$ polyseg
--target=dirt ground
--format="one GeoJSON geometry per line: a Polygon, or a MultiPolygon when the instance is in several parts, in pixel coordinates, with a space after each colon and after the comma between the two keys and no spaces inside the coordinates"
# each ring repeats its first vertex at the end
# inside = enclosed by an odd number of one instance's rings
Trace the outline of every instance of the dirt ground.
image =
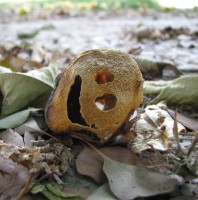
{"type": "Polygon", "coordinates": [[[191,37],[191,32],[198,32],[198,20],[197,16],[184,13],[157,13],[153,11],[142,14],[134,11],[127,11],[126,14],[122,13],[114,13],[108,14],[104,12],[89,12],[85,15],[80,16],[54,17],[46,19],[38,19],[40,18],[17,21],[11,18],[12,19],[0,23],[0,44],[10,48],[16,45],[20,45],[23,40],[21,40],[16,36],[20,33],[28,33],[47,25],[52,25],[54,29],[48,29],[40,31],[35,37],[25,40],[31,43],[32,45],[36,43],[43,46],[48,51],[61,52],[52,59],[57,59],[68,55],[63,52],[71,51],[75,55],[84,50],[92,48],[115,48],[130,52],[131,49],[136,48],[140,48],[139,56],[145,58],[153,59],[156,61],[170,61],[177,65],[179,69],[189,70],[185,68],[192,68],[193,71],[198,71],[197,59],[198,49],[198,37],[191,37]],[[177,34],[167,38],[159,31],[170,28],[168,29],[176,29],[177,34]]]}

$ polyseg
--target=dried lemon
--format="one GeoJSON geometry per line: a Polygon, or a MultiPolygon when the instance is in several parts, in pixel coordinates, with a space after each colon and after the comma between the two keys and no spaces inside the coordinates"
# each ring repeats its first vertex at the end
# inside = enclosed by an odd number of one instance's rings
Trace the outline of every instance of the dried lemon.
{"type": "Polygon", "coordinates": [[[143,79],[141,73],[137,64],[128,54],[121,51],[104,49],[96,49],[83,52],[77,57],[73,61],[68,67],[64,69],[60,75],[58,76],[56,85],[47,103],[45,116],[48,125],[51,130],[57,133],[64,133],[72,130],[83,134],[92,133],[102,142],[106,141],[118,132],[129,117],[140,104],[142,102],[143,92],[143,79]]]}

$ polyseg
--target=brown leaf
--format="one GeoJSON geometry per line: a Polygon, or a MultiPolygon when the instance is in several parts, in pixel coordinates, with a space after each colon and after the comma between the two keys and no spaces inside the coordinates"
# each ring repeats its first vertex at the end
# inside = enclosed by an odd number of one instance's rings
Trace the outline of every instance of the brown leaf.
{"type": "MultiPolygon", "coordinates": [[[[184,115],[180,113],[177,113],[177,121],[179,122],[186,127],[192,130],[197,131],[198,131],[198,120],[196,119],[191,118],[184,115]]],[[[174,115],[174,111],[170,109],[168,109],[169,114],[173,117],[174,115]]]]}
{"type": "Polygon", "coordinates": [[[102,169],[103,165],[103,159],[97,152],[92,149],[88,147],[85,147],[83,151],[81,152],[76,160],[76,167],[79,174],[80,172],[80,174],[92,177],[94,180],[100,183],[102,183],[106,182],[106,177],[102,169]]]}
{"type": "Polygon", "coordinates": [[[18,194],[25,183],[29,175],[29,170],[25,167],[21,165],[19,165],[11,160],[11,159],[3,157],[4,156],[0,155],[0,172],[1,170],[0,177],[0,198],[1,200],[5,199],[9,199],[14,196],[18,194]]]}
{"type": "MultiPolygon", "coordinates": [[[[97,152],[90,148],[89,147],[85,147],[84,149],[79,155],[76,161],[76,164],[77,170],[80,174],[85,175],[91,177],[96,181],[100,183],[104,183],[106,181],[106,177],[102,169],[103,165],[103,159],[97,152]]],[[[110,147],[100,148],[99,150],[105,155],[109,157],[114,160],[124,163],[128,164],[139,165],[141,164],[141,162],[135,154],[129,150],[125,148],[116,146],[118,147],[110,147]]]]}
{"type": "Polygon", "coordinates": [[[134,131],[128,131],[130,132],[125,132],[127,133],[120,136],[122,137],[118,138],[117,138],[116,142],[113,144],[127,144],[134,140],[137,135],[134,131]]]}

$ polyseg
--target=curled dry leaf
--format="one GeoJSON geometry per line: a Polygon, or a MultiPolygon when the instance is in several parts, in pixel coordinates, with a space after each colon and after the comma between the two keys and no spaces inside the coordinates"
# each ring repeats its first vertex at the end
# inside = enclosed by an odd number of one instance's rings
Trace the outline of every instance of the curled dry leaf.
{"type": "MultiPolygon", "coordinates": [[[[162,102],[158,103],[160,104],[147,106],[144,111],[145,112],[141,114],[139,119],[135,122],[133,127],[135,132],[137,133],[137,137],[134,140],[131,148],[136,152],[140,152],[144,150],[153,148],[159,150],[164,151],[171,147],[174,140],[173,128],[174,126],[174,121],[171,116],[170,116],[166,110],[164,110],[165,106],[162,102]]],[[[177,123],[178,127],[178,133],[185,132],[186,132],[186,130],[184,126],[179,123],[177,123]]]]}

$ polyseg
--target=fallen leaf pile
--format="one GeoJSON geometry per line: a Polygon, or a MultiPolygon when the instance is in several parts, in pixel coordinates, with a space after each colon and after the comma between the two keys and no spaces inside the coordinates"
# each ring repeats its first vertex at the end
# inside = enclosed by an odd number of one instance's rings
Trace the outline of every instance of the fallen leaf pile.
{"type": "MultiPolygon", "coordinates": [[[[155,165],[156,160],[148,163],[153,169],[149,169],[146,163],[139,159],[132,151],[136,152],[140,155],[148,149],[153,150],[153,149],[165,152],[177,146],[178,141],[175,137],[174,127],[177,127],[177,135],[185,133],[187,129],[178,122],[176,126],[174,121],[168,113],[166,105],[162,102],[155,105],[148,105],[141,114],[138,115],[126,124],[127,128],[123,127],[122,132],[124,139],[124,143],[128,143],[131,150],[117,146],[102,148],[95,150],[91,148],[84,147],[84,151],[77,150],[76,168],[78,174],[91,177],[95,181],[101,185],[88,199],[97,198],[97,194],[102,196],[100,198],[125,199],[133,199],[137,197],[147,197],[174,192],[177,185],[176,179],[160,173],[158,165],[166,166],[171,165],[173,169],[178,171],[178,174],[182,174],[185,167],[188,169],[189,173],[197,174],[197,163],[195,151],[196,147],[196,141],[193,151],[189,153],[184,146],[185,151],[181,150],[180,145],[178,148],[181,154],[170,158],[170,163],[166,163],[164,158],[155,165]],[[125,135],[127,129],[128,140],[125,135]],[[120,185],[120,181],[126,184],[120,185]],[[135,189],[132,193],[131,187],[135,189]],[[99,149],[100,153],[97,153],[99,149]],[[183,163],[182,165],[178,161],[183,163]]],[[[6,81],[2,81],[2,92],[5,96],[3,102],[10,102],[6,104],[2,104],[2,110],[0,122],[0,127],[7,130],[0,134],[1,142],[1,157],[3,162],[2,171],[8,175],[3,177],[6,183],[14,179],[18,180],[10,185],[5,185],[1,191],[10,191],[1,193],[1,199],[6,199],[12,196],[16,196],[18,191],[26,184],[28,179],[37,180],[37,176],[42,173],[53,174],[54,180],[60,184],[63,184],[61,177],[73,170],[70,165],[75,160],[71,148],[67,147],[69,143],[65,141],[66,146],[49,134],[45,126],[45,130],[41,128],[38,124],[43,117],[43,110],[39,100],[41,96],[42,102],[46,102],[49,94],[52,90],[56,76],[60,68],[56,64],[52,63],[49,67],[30,71],[26,73],[18,73],[9,71],[3,67],[1,77],[6,81]],[[20,104],[15,104],[12,100],[15,93],[9,93],[10,97],[4,92],[7,85],[11,84],[14,89],[17,89],[17,84],[5,83],[9,80],[13,81],[15,76],[21,78],[20,86],[24,88],[27,87],[27,95],[24,91],[18,94],[21,99],[20,104]],[[32,85],[31,80],[38,84],[41,92],[44,85],[47,89],[47,93],[39,93],[38,90],[31,90],[27,83],[30,78],[28,84],[32,85]],[[4,166],[15,166],[18,172],[11,170],[5,171],[4,166]],[[25,97],[31,93],[33,98],[25,97]],[[38,175],[32,177],[32,171],[38,175]],[[33,105],[34,107],[28,109],[28,105],[33,105]],[[46,137],[50,136],[52,139],[42,139],[46,137]],[[15,128],[15,131],[10,128],[15,128]],[[10,75],[12,78],[8,79],[10,75]]],[[[50,186],[45,182],[39,186],[36,182],[32,187],[30,191],[31,194],[42,194],[48,198],[53,200],[55,193],[54,188],[59,196],[64,199],[68,195],[72,198],[83,199],[83,197],[77,193],[73,193],[70,191],[61,193],[60,187],[56,191],[54,183],[50,186]]],[[[159,89],[155,88],[157,92],[162,90],[158,84],[159,89]]],[[[168,86],[162,84],[162,88],[166,89],[168,86]]],[[[168,170],[168,174],[172,174],[171,170],[168,170]]],[[[196,91],[191,93],[196,96],[196,91]]],[[[185,80],[185,77],[177,80],[185,80]]],[[[71,132],[73,136],[76,132],[71,132]]],[[[144,86],[147,87],[147,81],[144,86]]],[[[76,134],[78,139],[80,135],[76,134]]],[[[92,189],[88,194],[94,190],[92,189]]]]}
{"type": "MultiPolygon", "coordinates": [[[[162,104],[164,103],[158,103],[160,104],[147,106],[144,111],[137,120],[134,124],[134,129],[133,131],[138,134],[137,135],[133,142],[132,147],[133,151],[137,152],[138,153],[147,149],[153,149],[151,148],[157,149],[161,151],[165,151],[169,149],[173,144],[174,140],[175,140],[173,131],[174,125],[174,121],[172,118],[165,109],[166,109],[166,105],[162,104]]],[[[179,135],[181,133],[185,133],[186,131],[185,127],[183,126],[179,123],[177,123],[178,131],[179,135]]]]}
{"type": "Polygon", "coordinates": [[[33,135],[29,132],[25,132],[23,137],[16,132],[11,129],[8,129],[0,135],[0,139],[1,164],[1,171],[7,175],[4,177],[5,183],[7,182],[10,184],[4,186],[5,188],[1,191],[6,191],[1,196],[2,199],[10,197],[15,196],[18,192],[24,185],[29,177],[31,172],[37,173],[44,172],[48,174],[54,173],[60,175],[67,171],[70,162],[73,156],[71,149],[62,144],[52,140],[44,140],[41,138],[35,139],[33,135]],[[13,178],[14,182],[11,181],[13,178]]]}

